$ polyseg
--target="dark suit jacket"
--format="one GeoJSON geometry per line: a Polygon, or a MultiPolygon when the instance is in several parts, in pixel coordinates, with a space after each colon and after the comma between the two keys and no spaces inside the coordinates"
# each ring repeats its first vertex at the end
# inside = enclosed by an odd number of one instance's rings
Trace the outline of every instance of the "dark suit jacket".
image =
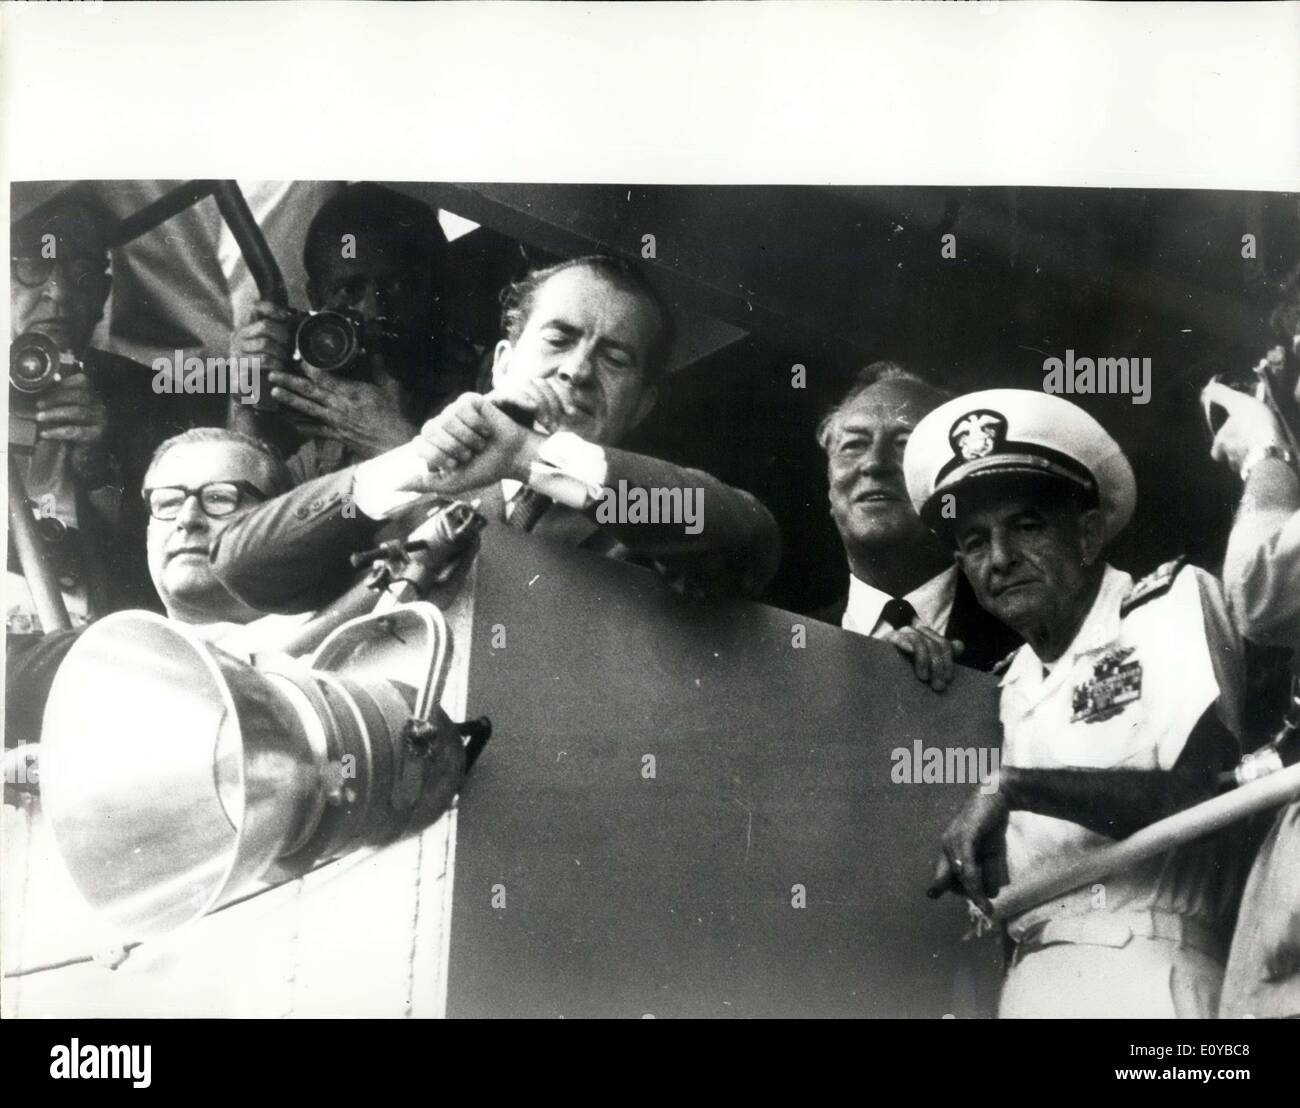
{"type": "MultiPolygon", "coordinates": [[[[730,487],[703,472],[607,447],[608,487],[675,488],[704,490],[701,533],[689,536],[680,523],[598,523],[594,514],[553,505],[542,517],[532,533],[566,545],[648,565],[698,591],[757,596],[773,577],[780,557],[779,535],[773,516],[750,494],[730,487]]],[[[299,612],[314,609],[341,594],[355,578],[347,556],[388,537],[408,533],[423,515],[418,505],[388,524],[373,522],[353,506],[349,515],[343,509],[350,504],[355,466],[306,483],[259,507],[224,530],[213,545],[213,572],[234,595],[263,612],[299,612]]],[[[480,509],[492,525],[504,525],[504,501],[499,484],[458,496],[465,501],[481,498],[480,509]]]]}
{"type": "Polygon", "coordinates": [[[4,744],[6,749],[28,742],[39,741],[44,712],[54,677],[60,665],[86,628],[54,632],[43,634],[10,634],[6,636],[6,670],[5,693],[6,714],[4,744]]]}
{"type": "MultiPolygon", "coordinates": [[[[938,629],[947,639],[963,641],[965,650],[957,660],[958,664],[988,672],[1022,643],[1022,639],[1010,628],[980,607],[965,574],[959,571],[956,578],[956,589],[952,608],[946,628],[938,629]]],[[[813,613],[814,618],[837,625],[841,623],[847,604],[848,597],[846,593],[834,603],[813,613]]]]}

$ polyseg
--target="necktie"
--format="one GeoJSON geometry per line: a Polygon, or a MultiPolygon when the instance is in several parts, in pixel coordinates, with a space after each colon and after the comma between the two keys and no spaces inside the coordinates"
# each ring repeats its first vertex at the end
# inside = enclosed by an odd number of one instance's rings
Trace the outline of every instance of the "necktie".
{"type": "Polygon", "coordinates": [[[507,522],[510,527],[530,532],[553,501],[548,497],[525,485],[511,502],[513,506],[507,522]]]}
{"type": "Polygon", "coordinates": [[[881,618],[891,626],[897,629],[908,627],[915,618],[917,614],[913,606],[906,599],[894,598],[887,602],[881,612],[881,618]]]}

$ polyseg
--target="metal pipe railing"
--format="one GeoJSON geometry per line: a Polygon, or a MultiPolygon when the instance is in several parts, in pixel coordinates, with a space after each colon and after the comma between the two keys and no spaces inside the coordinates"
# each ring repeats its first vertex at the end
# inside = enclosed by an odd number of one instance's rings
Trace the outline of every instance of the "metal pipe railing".
{"type": "Polygon", "coordinates": [[[46,556],[28,503],[25,485],[12,452],[8,457],[8,516],[11,541],[14,545],[43,630],[47,633],[58,630],[70,630],[72,625],[58,581],[46,556]]]}
{"type": "Polygon", "coordinates": [[[1071,862],[1057,865],[1030,879],[1002,891],[992,902],[994,920],[1001,922],[1070,891],[1117,872],[1252,815],[1300,799],[1300,762],[1289,768],[1276,772],[1158,821],[1115,843],[1105,846],[1071,862]]]}

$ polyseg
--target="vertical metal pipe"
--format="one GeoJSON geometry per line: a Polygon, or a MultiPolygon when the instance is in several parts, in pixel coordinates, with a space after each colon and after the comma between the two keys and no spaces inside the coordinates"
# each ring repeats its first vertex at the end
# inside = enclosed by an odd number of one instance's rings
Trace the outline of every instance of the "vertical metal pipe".
{"type": "Polygon", "coordinates": [[[214,181],[212,192],[222,216],[240,248],[262,298],[283,306],[288,304],[287,288],[278,264],[237,183],[232,180],[214,181]]]}
{"type": "Polygon", "coordinates": [[[42,550],[34,519],[28,505],[26,489],[14,455],[10,453],[8,459],[8,511],[10,539],[14,544],[43,629],[46,632],[71,629],[71,623],[60,587],[42,550]]]}

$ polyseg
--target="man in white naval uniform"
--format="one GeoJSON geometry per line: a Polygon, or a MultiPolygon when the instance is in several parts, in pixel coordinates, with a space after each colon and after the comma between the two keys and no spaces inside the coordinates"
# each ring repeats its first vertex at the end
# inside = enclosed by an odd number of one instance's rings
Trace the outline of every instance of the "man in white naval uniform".
{"type": "MultiPolygon", "coordinates": [[[[946,831],[930,895],[954,888],[987,912],[998,886],[1092,851],[1213,794],[1218,773],[1236,764],[1242,651],[1215,578],[1173,562],[1139,583],[1106,563],[1101,552],[1129,521],[1136,500],[1133,473],[1119,446],[1088,414],[1060,397],[1019,390],[987,390],[956,399],[933,411],[912,433],[905,460],[909,493],[923,518],[950,537],[979,602],[1026,639],[1002,669],[1000,711],[1004,737],[999,790],[975,796],[946,831]]],[[[1023,912],[1006,924],[1015,948],[999,1005],[1002,1016],[1136,1017],[1211,1016],[1215,1012],[1242,868],[1231,833],[1187,845],[1023,912]]]]}

